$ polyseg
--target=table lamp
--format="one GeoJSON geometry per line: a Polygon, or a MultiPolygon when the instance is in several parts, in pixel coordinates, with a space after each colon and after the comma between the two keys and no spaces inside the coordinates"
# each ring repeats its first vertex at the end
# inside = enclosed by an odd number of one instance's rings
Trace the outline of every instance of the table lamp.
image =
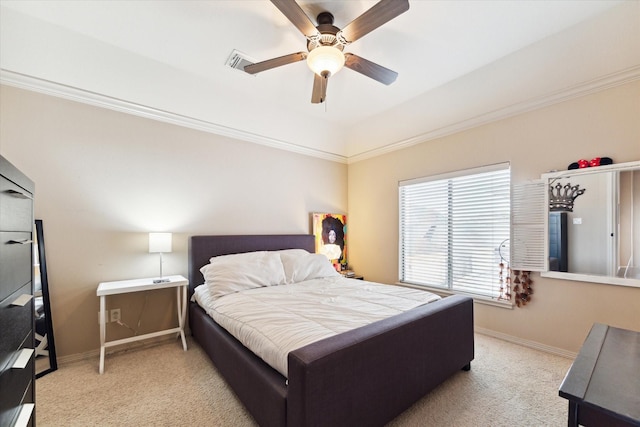
{"type": "Polygon", "coordinates": [[[172,233],[149,233],[149,253],[160,253],[160,274],[159,279],[154,279],[152,283],[160,283],[169,282],[169,279],[163,279],[162,274],[162,253],[172,253],[172,233]]]}

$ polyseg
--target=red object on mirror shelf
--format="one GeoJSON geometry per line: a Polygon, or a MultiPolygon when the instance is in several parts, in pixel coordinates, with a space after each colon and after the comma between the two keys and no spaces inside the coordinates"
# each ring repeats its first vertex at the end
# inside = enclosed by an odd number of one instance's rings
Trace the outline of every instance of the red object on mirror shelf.
{"type": "Polygon", "coordinates": [[[595,157],[589,161],[582,159],[572,163],[568,166],[568,170],[576,169],[581,168],[593,167],[609,165],[613,164],[613,160],[608,157],[595,157]]]}

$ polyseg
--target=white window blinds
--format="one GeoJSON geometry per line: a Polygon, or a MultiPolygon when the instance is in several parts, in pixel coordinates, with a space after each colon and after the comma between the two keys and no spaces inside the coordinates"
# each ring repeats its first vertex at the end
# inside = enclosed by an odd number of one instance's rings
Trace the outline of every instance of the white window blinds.
{"type": "Polygon", "coordinates": [[[455,292],[494,298],[500,297],[500,246],[508,243],[510,232],[510,171],[508,163],[428,178],[400,182],[399,193],[400,221],[400,281],[412,284],[443,288],[455,292]]]}
{"type": "Polygon", "coordinates": [[[548,255],[546,243],[545,220],[547,213],[548,202],[545,197],[548,193],[548,186],[545,180],[534,180],[512,186],[511,249],[511,268],[515,270],[546,271],[546,262],[548,255]]]}

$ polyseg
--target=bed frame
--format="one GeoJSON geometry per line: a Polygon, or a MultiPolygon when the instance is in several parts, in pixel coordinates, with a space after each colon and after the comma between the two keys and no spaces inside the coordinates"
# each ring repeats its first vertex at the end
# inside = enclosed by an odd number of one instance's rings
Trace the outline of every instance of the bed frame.
{"type": "MultiPolygon", "coordinates": [[[[291,352],[288,357],[288,380],[256,356],[216,323],[195,303],[190,303],[189,322],[192,335],[209,356],[218,370],[260,426],[381,426],[394,418],[449,377],[461,369],[468,370],[474,357],[473,304],[471,297],[451,296],[378,322],[316,342],[291,352]]],[[[250,236],[191,236],[189,243],[189,292],[205,281],[199,269],[208,263],[210,257],[251,251],[302,248],[314,253],[315,243],[313,235],[256,235],[250,236]]]]}

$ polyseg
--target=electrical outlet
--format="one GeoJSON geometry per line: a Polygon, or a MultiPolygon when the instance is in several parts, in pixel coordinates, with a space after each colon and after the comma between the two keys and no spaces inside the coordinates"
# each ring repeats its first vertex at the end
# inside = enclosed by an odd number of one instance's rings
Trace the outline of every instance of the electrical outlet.
{"type": "Polygon", "coordinates": [[[119,322],[121,319],[121,312],[119,308],[117,309],[111,309],[110,312],[110,321],[113,322],[119,322]]]}

